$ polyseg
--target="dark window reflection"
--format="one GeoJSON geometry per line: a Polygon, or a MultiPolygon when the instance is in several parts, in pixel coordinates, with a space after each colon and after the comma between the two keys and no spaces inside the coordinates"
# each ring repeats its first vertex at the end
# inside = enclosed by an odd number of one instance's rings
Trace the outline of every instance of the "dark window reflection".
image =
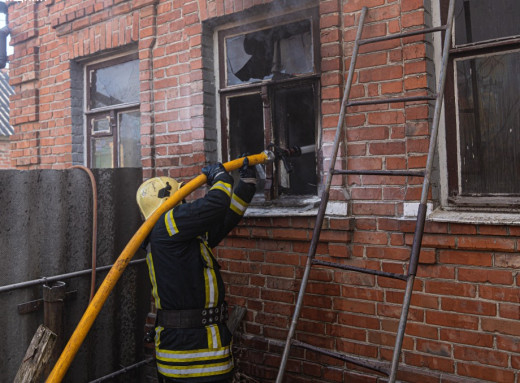
{"type": "Polygon", "coordinates": [[[520,52],[503,54],[462,60],[456,63],[457,75],[460,165],[460,187],[463,195],[520,194],[520,91],[520,52]]]}
{"type": "MultiPolygon", "coordinates": [[[[280,146],[288,148],[295,146],[301,147],[315,144],[315,99],[312,84],[299,87],[277,89],[275,93],[274,106],[274,123],[277,128],[277,141],[280,146]]],[[[279,162],[280,194],[300,195],[313,194],[317,193],[316,157],[314,151],[292,159],[292,168],[291,172],[286,172],[283,164],[279,162]]]]}
{"type": "Polygon", "coordinates": [[[520,35],[520,0],[457,0],[455,8],[455,43],[458,45],[513,36],[520,35]]]}
{"type": "MultiPolygon", "coordinates": [[[[230,159],[234,159],[245,153],[254,154],[264,151],[264,133],[263,110],[261,95],[257,94],[243,96],[233,97],[229,99],[229,137],[230,159]]],[[[260,179],[257,185],[257,192],[263,193],[264,184],[264,180],[260,179]]]]}
{"type": "Polygon", "coordinates": [[[119,121],[118,125],[119,133],[119,137],[120,167],[141,167],[141,149],[140,140],[141,136],[140,129],[140,112],[138,111],[121,112],[118,117],[119,121]]]}

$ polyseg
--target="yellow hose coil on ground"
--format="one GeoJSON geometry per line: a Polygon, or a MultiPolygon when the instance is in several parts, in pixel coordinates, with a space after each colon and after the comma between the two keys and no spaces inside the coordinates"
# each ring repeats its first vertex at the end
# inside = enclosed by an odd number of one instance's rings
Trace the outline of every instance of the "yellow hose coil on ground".
{"type": "MultiPolygon", "coordinates": [[[[142,243],[146,238],[161,215],[175,206],[187,196],[195,190],[206,183],[207,179],[205,175],[201,174],[186,184],[174,194],[149,217],[141,226],[128,243],[116,261],[91,301],[72,335],[55,365],[48,377],[45,383],[50,383],[61,382],[68,369],[92,325],[109,295],[128,264],[142,243]]],[[[273,160],[272,153],[267,151],[247,157],[251,166],[268,162],[273,160]]],[[[231,171],[239,168],[243,165],[244,158],[240,158],[223,164],[227,171],[231,171]]]]}

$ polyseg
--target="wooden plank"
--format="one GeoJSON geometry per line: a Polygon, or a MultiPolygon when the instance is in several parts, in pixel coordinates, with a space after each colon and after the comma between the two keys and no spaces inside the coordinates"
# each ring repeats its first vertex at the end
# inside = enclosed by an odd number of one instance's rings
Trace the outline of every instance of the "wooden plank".
{"type": "Polygon", "coordinates": [[[14,383],[34,383],[39,381],[40,376],[44,369],[52,353],[57,337],[53,332],[43,325],[40,325],[35,334],[28,348],[20,367],[14,380],[14,383]]]}
{"type": "Polygon", "coordinates": [[[234,333],[240,324],[240,323],[243,319],[247,311],[248,310],[244,307],[240,306],[234,306],[232,313],[231,313],[229,318],[226,323],[229,330],[230,330],[231,334],[235,334],[234,333]]]}

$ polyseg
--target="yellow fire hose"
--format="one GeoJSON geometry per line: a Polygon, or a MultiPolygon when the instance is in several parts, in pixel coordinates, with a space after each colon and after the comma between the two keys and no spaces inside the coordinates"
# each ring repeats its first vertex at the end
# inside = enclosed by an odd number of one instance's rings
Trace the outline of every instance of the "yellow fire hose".
{"type": "MultiPolygon", "coordinates": [[[[105,302],[124,270],[139,247],[146,238],[161,215],[175,206],[193,191],[206,183],[207,179],[205,175],[201,174],[189,182],[170,197],[144,222],[128,243],[116,261],[91,301],[72,335],[47,379],[45,383],[50,383],[61,382],[87,334],[105,302]]],[[[265,163],[274,160],[274,156],[269,150],[255,155],[247,156],[250,166],[265,163]]],[[[231,171],[239,168],[243,165],[244,157],[223,164],[227,171],[231,171]]]]}

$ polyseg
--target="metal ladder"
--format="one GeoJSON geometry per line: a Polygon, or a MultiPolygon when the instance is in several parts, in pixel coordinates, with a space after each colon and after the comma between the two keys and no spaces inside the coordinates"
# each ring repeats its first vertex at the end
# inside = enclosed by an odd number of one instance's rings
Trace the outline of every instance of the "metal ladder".
{"type": "Polygon", "coordinates": [[[286,340],[276,383],[282,383],[283,378],[291,347],[295,346],[316,352],[387,375],[389,383],[394,383],[396,378],[410,304],[418,263],[427,209],[427,202],[435,150],[444,91],[454,13],[454,6],[455,0],[450,0],[446,24],[439,27],[430,28],[368,39],[361,39],[364,23],[368,8],[363,6],[360,18],[345,89],[342,101],[339,118],[334,140],[333,152],[325,184],[307,257],[307,261],[289,331],[286,340]],[[329,197],[330,188],[333,176],[338,174],[357,175],[374,175],[423,177],[422,193],[418,209],[416,227],[408,267],[407,274],[398,274],[316,260],[315,255],[329,197]],[[398,329],[390,369],[387,362],[377,361],[370,362],[360,357],[343,354],[314,346],[293,339],[312,265],[319,265],[406,281],[406,285],[398,329]],[[424,171],[396,170],[334,170],[345,116],[347,107],[353,106],[398,103],[425,100],[435,100],[435,107],[426,166],[424,171]],[[433,95],[408,97],[395,97],[384,99],[373,99],[349,102],[349,96],[353,79],[359,48],[362,45],[423,34],[445,31],[441,70],[437,87],[437,93],[433,95]]]}

